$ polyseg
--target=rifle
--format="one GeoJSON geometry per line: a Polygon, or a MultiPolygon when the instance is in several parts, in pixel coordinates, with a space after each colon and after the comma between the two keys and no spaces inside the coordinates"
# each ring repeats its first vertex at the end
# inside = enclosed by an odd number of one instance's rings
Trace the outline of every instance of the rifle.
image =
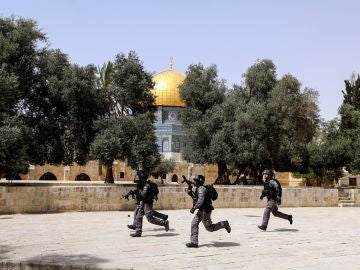
{"type": "Polygon", "coordinates": [[[193,200],[193,207],[196,203],[197,198],[195,194],[192,190],[192,182],[188,180],[187,179],[184,175],[182,175],[183,181],[180,183],[186,183],[188,185],[188,189],[192,192],[188,193],[192,198],[193,200]]]}
{"type": "Polygon", "coordinates": [[[129,196],[131,196],[133,200],[134,199],[137,197],[135,197],[136,195],[136,191],[132,190],[131,190],[126,194],[121,197],[124,198],[128,200],[129,200],[129,196]]]}
{"type": "Polygon", "coordinates": [[[187,179],[184,175],[182,175],[183,181],[180,183],[186,183],[188,185],[188,189],[191,190],[192,190],[192,182],[188,180],[187,179]]]}

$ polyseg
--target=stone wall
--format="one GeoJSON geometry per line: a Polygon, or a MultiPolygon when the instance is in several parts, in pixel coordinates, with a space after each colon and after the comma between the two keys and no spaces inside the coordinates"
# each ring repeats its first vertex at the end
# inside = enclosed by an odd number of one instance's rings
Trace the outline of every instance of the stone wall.
{"type": "Polygon", "coordinates": [[[350,200],[354,201],[355,206],[360,206],[360,189],[349,189],[350,200]]]}
{"type": "MultiPolygon", "coordinates": [[[[104,181],[106,174],[106,168],[101,165],[99,171],[99,163],[96,159],[88,162],[83,166],[76,165],[68,166],[59,165],[57,166],[46,164],[42,166],[38,165],[30,165],[29,170],[27,174],[20,174],[20,180],[27,180],[29,181],[38,180],[44,176],[44,174],[51,174],[52,178],[46,180],[67,181],[73,181],[78,180],[78,177],[83,174],[87,176],[90,181],[104,181]]],[[[202,165],[183,162],[177,162],[174,171],[166,175],[165,182],[181,182],[182,180],[181,176],[184,175],[189,178],[193,174],[203,174],[208,179],[212,179],[213,183],[217,177],[217,165],[206,164],[202,165]]],[[[113,174],[114,180],[123,182],[132,181],[135,177],[136,172],[124,162],[118,160],[113,162],[113,174]]],[[[161,183],[161,178],[156,179],[152,178],[153,181],[161,183]]],[[[4,177],[2,174],[0,177],[4,177]]]]}
{"type": "MultiPolygon", "coordinates": [[[[136,187],[131,183],[119,183],[112,185],[73,182],[71,183],[23,183],[19,183],[0,183],[0,214],[25,213],[38,213],[72,211],[101,211],[134,210],[134,202],[131,198],[128,202],[121,196],[136,187]]],[[[283,188],[283,200],[282,207],[322,207],[337,206],[338,202],[338,189],[327,189],[315,187],[309,187],[307,188],[283,188]]],[[[215,208],[233,208],[264,207],[266,203],[266,199],[261,201],[259,198],[263,187],[257,186],[216,186],[220,197],[214,203],[215,208]]],[[[186,185],[171,184],[173,185],[159,185],[160,197],[154,206],[157,209],[182,209],[191,208],[192,204],[192,199],[184,192],[186,185]]],[[[359,199],[360,195],[358,192],[355,197],[359,199]]]]}

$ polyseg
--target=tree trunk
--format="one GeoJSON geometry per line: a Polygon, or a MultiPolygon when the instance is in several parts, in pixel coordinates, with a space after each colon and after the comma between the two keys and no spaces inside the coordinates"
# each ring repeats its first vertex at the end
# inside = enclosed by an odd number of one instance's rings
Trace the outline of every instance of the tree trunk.
{"type": "Polygon", "coordinates": [[[107,167],[107,170],[105,179],[105,183],[114,183],[114,179],[113,175],[112,166],[108,166],[110,167],[107,167]]]}
{"type": "Polygon", "coordinates": [[[217,179],[216,179],[214,184],[228,185],[231,184],[229,178],[227,168],[227,164],[222,162],[220,163],[218,163],[218,175],[217,179]]]}

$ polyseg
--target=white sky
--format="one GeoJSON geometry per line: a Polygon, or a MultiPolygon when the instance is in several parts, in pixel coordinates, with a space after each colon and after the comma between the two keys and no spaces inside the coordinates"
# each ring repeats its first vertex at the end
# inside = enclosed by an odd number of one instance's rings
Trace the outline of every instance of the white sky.
{"type": "Polygon", "coordinates": [[[47,34],[52,48],[58,48],[69,56],[70,62],[82,65],[92,64],[101,65],[105,62],[114,60],[117,53],[134,50],[139,56],[148,72],[158,73],[168,69],[170,56],[174,57],[174,70],[185,73],[189,65],[200,62],[206,66],[217,64],[219,77],[226,80],[229,86],[243,83],[242,74],[259,59],[271,59],[277,67],[278,77],[288,73],[298,78],[303,87],[313,88],[319,92],[319,105],[321,117],[328,121],[338,116],[337,111],[342,102],[342,92],[345,79],[349,79],[352,73],[360,74],[360,1],[356,0],[196,0],[0,0],[0,16],[6,17],[13,15],[34,19],[38,24],[40,29],[47,34]]]}

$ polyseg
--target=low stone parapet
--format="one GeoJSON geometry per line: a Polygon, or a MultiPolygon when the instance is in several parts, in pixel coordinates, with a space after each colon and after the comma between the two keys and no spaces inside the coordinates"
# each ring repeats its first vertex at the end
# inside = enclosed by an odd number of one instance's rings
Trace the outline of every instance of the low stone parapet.
{"type": "MultiPolygon", "coordinates": [[[[133,210],[136,202],[130,198],[128,201],[121,196],[136,188],[132,182],[127,183],[105,184],[101,183],[87,182],[82,183],[65,181],[67,183],[51,182],[41,182],[19,181],[14,183],[0,182],[0,214],[27,213],[38,213],[72,211],[110,211],[133,210]]],[[[329,207],[338,205],[338,190],[315,187],[299,187],[297,188],[283,188],[282,207],[329,207]]],[[[260,200],[259,198],[262,190],[262,186],[216,186],[219,196],[214,203],[214,208],[237,208],[264,207],[266,204],[266,199],[260,200]]],[[[192,204],[192,200],[185,192],[186,186],[175,184],[169,184],[167,185],[159,185],[160,194],[159,199],[154,205],[155,209],[182,209],[191,208],[192,204]]],[[[359,192],[354,197],[360,197],[359,192]]]]}

